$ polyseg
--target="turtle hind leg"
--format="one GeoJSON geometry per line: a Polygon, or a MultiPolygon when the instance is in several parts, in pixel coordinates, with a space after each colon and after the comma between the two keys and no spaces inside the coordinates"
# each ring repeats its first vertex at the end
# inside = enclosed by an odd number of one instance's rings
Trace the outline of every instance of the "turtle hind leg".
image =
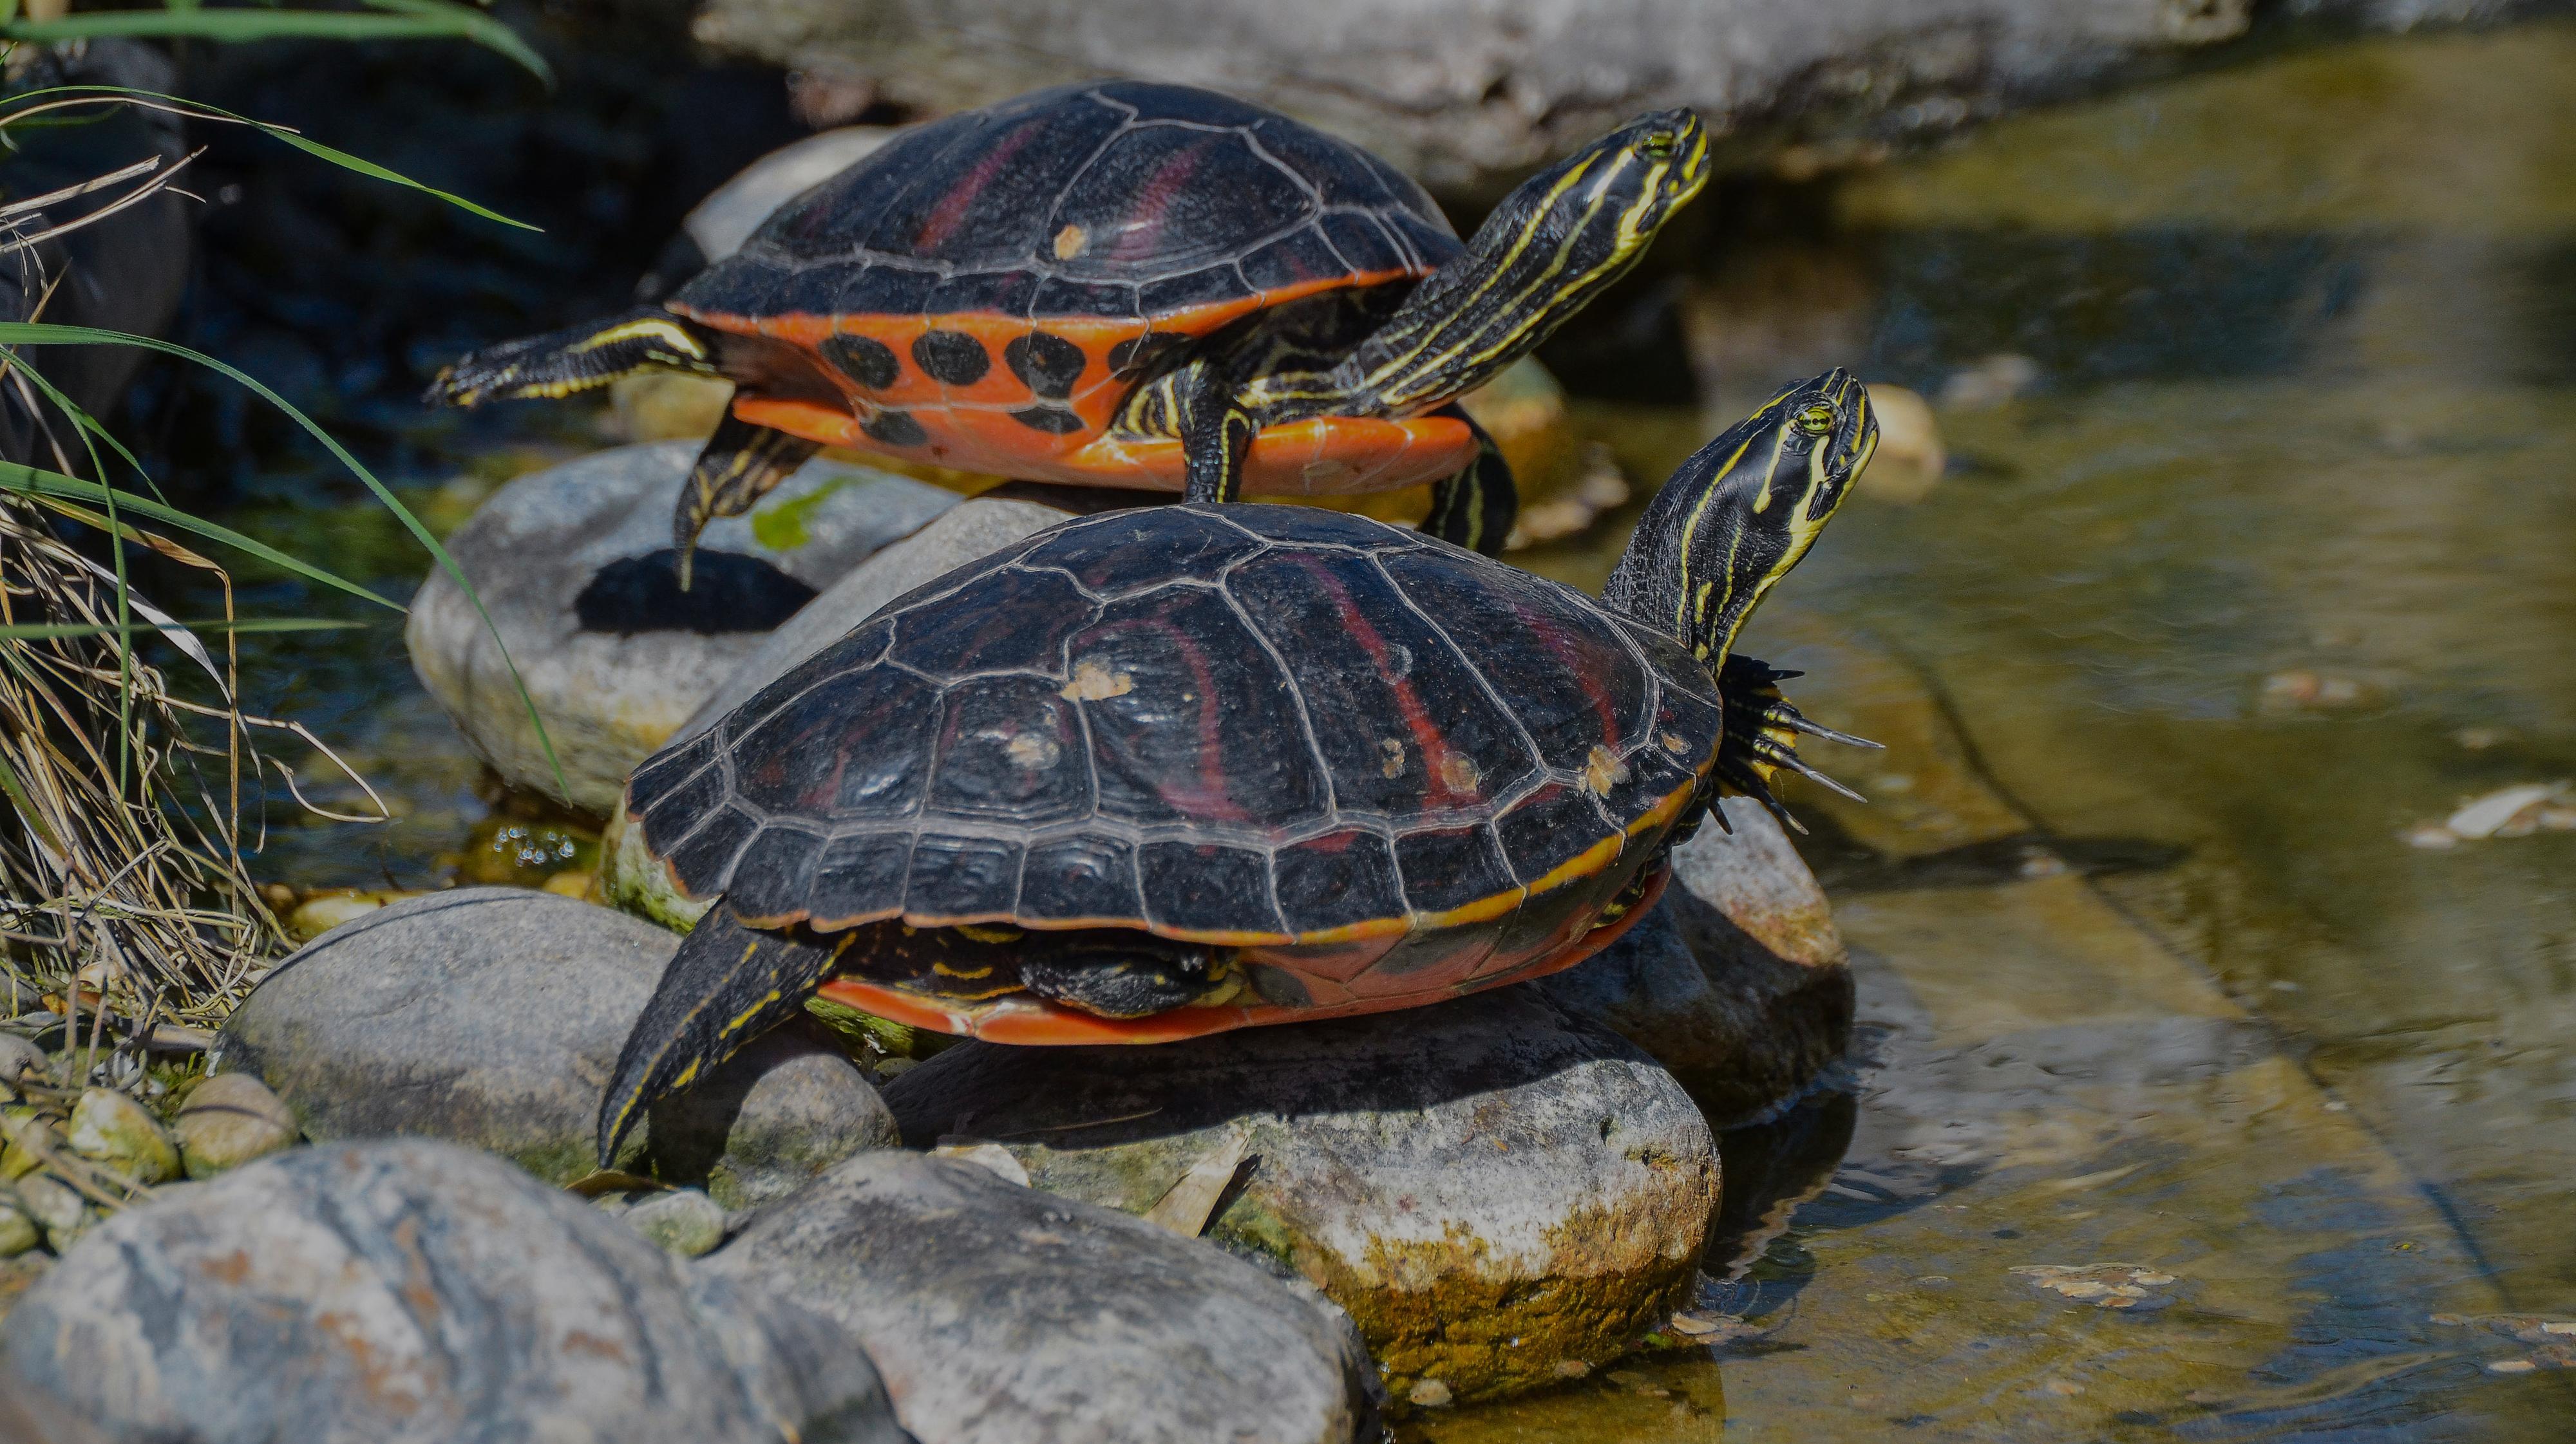
{"type": "Polygon", "coordinates": [[[1430,509],[1418,530],[1489,557],[1502,555],[1520,509],[1515,478],[1495,442],[1459,404],[1449,403],[1427,414],[1458,420],[1467,426],[1478,442],[1478,454],[1464,469],[1434,485],[1430,509]]]}
{"type": "Polygon", "coordinates": [[[645,307],[599,322],[477,350],[440,371],[424,398],[429,405],[473,406],[492,399],[554,398],[592,389],[645,370],[662,369],[709,375],[719,374],[714,333],[658,307],[645,307]]]}
{"type": "Polygon", "coordinates": [[[1730,654],[1718,675],[1725,712],[1723,734],[1713,772],[1721,792],[1752,797],[1786,826],[1804,831],[1770,790],[1770,780],[1782,770],[1795,773],[1855,802],[1865,800],[1859,793],[1810,766],[1795,751],[1796,738],[1802,734],[1873,749],[1881,744],[1830,729],[1811,721],[1781,694],[1776,683],[1798,673],[1781,671],[1753,658],[1730,654]]]}
{"type": "Polygon", "coordinates": [[[800,933],[759,930],[744,925],[729,906],[719,903],[681,944],[624,1043],[601,1104],[596,1142],[602,1167],[608,1166],[627,1132],[656,1100],[689,1087],[756,1037],[798,1015],[831,966],[838,948],[800,933]]]}
{"type": "Polygon", "coordinates": [[[672,524],[680,590],[689,590],[696,541],[707,524],[717,517],[740,515],[820,450],[818,442],[739,419],[728,411],[701,451],[680,494],[672,524]]]}

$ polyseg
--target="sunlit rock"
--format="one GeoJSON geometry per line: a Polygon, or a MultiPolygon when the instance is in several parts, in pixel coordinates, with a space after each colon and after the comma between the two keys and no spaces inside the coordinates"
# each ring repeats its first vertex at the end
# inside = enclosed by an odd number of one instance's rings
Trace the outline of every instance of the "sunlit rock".
{"type": "Polygon", "coordinates": [[[1022,1048],[968,1041],[914,1067],[887,1087],[908,1144],[927,1147],[945,1137],[1007,1149],[1039,1189],[1150,1216],[1226,1156],[1244,1165],[1204,1217],[1204,1238],[1311,1282],[1355,1319],[1396,1398],[1431,1383],[1463,1402],[1556,1382],[1561,1364],[1612,1359],[1685,1300],[1717,1200],[1717,1162],[1710,1129],[1670,1074],[1607,1030],[1563,1013],[1523,986],[1390,1014],[1252,1029],[1148,1048],[1022,1048]]]}
{"type": "Polygon", "coordinates": [[[612,808],[628,771],[669,736],[773,630],[878,548],[917,530],[953,503],[952,494],[905,478],[826,460],[808,463],[746,516],[718,520],[701,537],[690,590],[679,589],[671,537],[673,509],[696,448],[684,442],[609,450],[518,479],[494,495],[446,544],[492,622],[443,569],[433,570],[413,602],[406,634],[415,669],[479,754],[510,782],[598,813],[612,808]],[[551,764],[527,713],[531,700],[554,750],[551,764]]]}

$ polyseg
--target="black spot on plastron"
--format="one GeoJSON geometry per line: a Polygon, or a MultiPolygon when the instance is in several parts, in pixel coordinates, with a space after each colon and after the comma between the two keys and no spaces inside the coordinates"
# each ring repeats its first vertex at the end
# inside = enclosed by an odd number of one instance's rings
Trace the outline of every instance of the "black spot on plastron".
{"type": "Polygon", "coordinates": [[[919,446],[929,441],[928,432],[911,416],[904,411],[886,410],[877,413],[861,424],[862,433],[874,440],[893,446],[919,446]]]}
{"type": "Polygon", "coordinates": [[[1053,406],[1036,406],[1017,410],[1010,413],[1013,419],[1036,430],[1061,435],[1076,433],[1085,428],[1085,423],[1079,415],[1066,408],[1053,406]]]}
{"type": "Polygon", "coordinates": [[[1039,397],[1061,400],[1069,396],[1088,364],[1088,357],[1077,344],[1048,332],[1035,332],[1012,339],[1004,348],[1004,363],[1039,397]]]}
{"type": "Polygon", "coordinates": [[[694,554],[692,586],[684,592],[678,585],[676,550],[663,548],[639,557],[621,558],[600,569],[574,600],[580,630],[621,636],[654,631],[686,631],[704,635],[770,631],[792,616],[816,595],[816,589],[759,557],[701,548],[694,554]]]}
{"type": "Polygon", "coordinates": [[[900,376],[900,363],[891,348],[869,337],[847,334],[836,334],[824,339],[819,348],[827,359],[862,386],[880,390],[892,386],[900,376]]]}
{"type": "Polygon", "coordinates": [[[1108,362],[1113,376],[1123,379],[1141,374],[1175,351],[1189,344],[1191,338],[1176,332],[1152,332],[1117,343],[1108,353],[1108,362]]]}
{"type": "Polygon", "coordinates": [[[962,331],[927,331],[913,343],[910,349],[915,363],[932,379],[951,386],[967,386],[979,381],[991,368],[991,357],[981,341],[962,331]]]}

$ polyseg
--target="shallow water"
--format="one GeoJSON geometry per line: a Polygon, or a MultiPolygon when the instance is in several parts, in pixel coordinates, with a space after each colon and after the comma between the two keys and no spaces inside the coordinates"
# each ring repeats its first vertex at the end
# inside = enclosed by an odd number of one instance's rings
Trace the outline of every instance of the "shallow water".
{"type": "MultiPolygon", "coordinates": [[[[1749,649],[1809,672],[1795,693],[1821,719],[1887,741],[1879,754],[1810,751],[1874,798],[1866,807],[1795,794],[1863,978],[1861,1045],[1836,1087],[1728,1146],[1729,1220],[1703,1293],[1728,1342],[1657,1352],[1545,1397],[1408,1424],[1437,1441],[1777,1438],[2563,1438],[2576,1411],[2576,1338],[2541,1326],[2576,1319],[2576,831],[2413,848],[2402,834],[2493,788],[2576,771],[2576,24],[2486,34],[2339,44],[1987,128],[1954,148],[1842,183],[1821,229],[1767,233],[1714,252],[1693,287],[1702,383],[1729,417],[1783,376],[1839,360],[1930,394],[1998,351],[2029,358],[2036,387],[2001,406],[1940,408],[1953,465],[1919,502],[1863,495],[1756,625],[1749,649]]],[[[335,649],[271,647],[266,699],[351,746],[405,816],[393,830],[300,825],[279,837],[274,867],[301,882],[429,882],[478,812],[473,767],[416,691],[386,701],[381,678],[404,670],[398,634],[382,626],[335,649]]],[[[1695,414],[1590,403],[1582,420],[1639,477],[1660,476],[1709,429],[1695,414]]],[[[1618,526],[1524,559],[1572,582],[1596,584],[1620,540],[1618,526]]],[[[409,575],[393,536],[333,526],[332,545],[359,575],[409,575]]]]}

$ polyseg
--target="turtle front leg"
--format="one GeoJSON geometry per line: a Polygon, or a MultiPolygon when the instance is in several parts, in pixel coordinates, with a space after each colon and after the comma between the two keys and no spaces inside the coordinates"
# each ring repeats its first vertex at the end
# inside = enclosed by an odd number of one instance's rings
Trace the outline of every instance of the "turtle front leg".
{"type": "Polygon", "coordinates": [[[675,513],[673,532],[680,590],[689,590],[695,543],[707,524],[717,517],[740,515],[814,455],[820,443],[739,419],[729,409],[701,452],[681,492],[675,513]]]}
{"type": "Polygon", "coordinates": [[[1202,504],[1233,503],[1241,499],[1246,461],[1258,427],[1252,412],[1244,405],[1237,388],[1217,367],[1201,362],[1175,378],[1173,396],[1186,464],[1185,502],[1202,504]]]}
{"type": "Polygon", "coordinates": [[[1427,414],[1457,420],[1466,426],[1478,442],[1478,454],[1465,468],[1434,485],[1430,509],[1418,530],[1486,556],[1501,556],[1518,513],[1517,487],[1509,466],[1493,439],[1455,402],[1427,414]]]}
{"type": "Polygon", "coordinates": [[[743,924],[729,905],[719,903],[683,941],[625,1040],[600,1107],[597,1144],[601,1166],[608,1167],[622,1139],[653,1102],[691,1086],[755,1038],[796,1016],[827,975],[847,932],[825,944],[800,933],[753,929],[743,924]]]}

